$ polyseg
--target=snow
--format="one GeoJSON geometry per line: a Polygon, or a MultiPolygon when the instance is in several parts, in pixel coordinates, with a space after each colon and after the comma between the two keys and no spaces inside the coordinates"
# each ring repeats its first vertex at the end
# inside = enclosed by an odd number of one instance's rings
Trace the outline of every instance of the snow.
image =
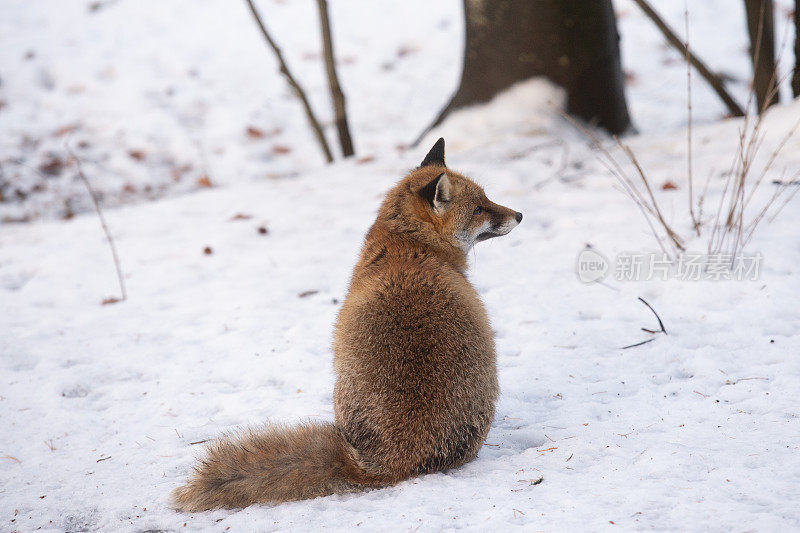
{"type": "MultiPolygon", "coordinates": [[[[104,194],[105,215],[118,247],[129,298],[120,304],[100,305],[104,298],[118,295],[116,275],[104,235],[79,183],[72,183],[73,167],[23,202],[0,203],[4,216],[41,218],[33,223],[3,224],[0,230],[0,468],[0,531],[290,530],[638,530],[790,530],[800,528],[795,491],[800,473],[800,344],[798,200],[788,204],[773,222],[764,221],[746,250],[764,255],[757,281],[618,281],[612,274],[601,284],[583,284],[575,274],[577,256],[588,245],[611,260],[624,252],[660,252],[639,211],[599,163],[583,136],[554,112],[563,95],[539,79],[515,87],[489,104],[455,114],[415,150],[399,150],[435,113],[458,76],[459,20],[458,2],[382,4],[331,2],[338,54],[355,60],[341,69],[359,155],[375,158],[323,166],[313,139],[240,5],[209,0],[142,4],[119,0],[91,14],[84,2],[8,2],[0,36],[1,96],[9,105],[0,111],[0,158],[26,157],[18,166],[20,184],[35,183],[25,172],[48,150],[63,152],[63,138],[91,143],[80,155],[89,178],[104,194]],[[446,137],[448,163],[484,185],[491,199],[526,213],[523,223],[506,237],[482,243],[470,255],[470,276],[488,309],[496,335],[501,393],[494,424],[478,458],[460,469],[413,479],[388,489],[236,511],[178,514],[167,506],[167,494],[187,477],[204,441],[230,429],[263,423],[332,419],[332,326],[361,243],[385,191],[422,157],[432,138],[446,137]],[[165,190],[126,198],[118,190],[126,180],[140,187],[149,181],[165,190]],[[193,165],[190,178],[172,185],[170,160],[193,165]],[[60,202],[71,195],[82,198],[73,218],[61,220],[60,202]],[[274,139],[247,139],[247,125],[277,132],[274,139]],[[658,322],[638,297],[653,305],[669,334],[648,335],[658,322]],[[20,135],[46,138],[20,157],[20,135]],[[78,117],[82,126],[65,137],[48,135],[78,117]],[[159,109],[156,93],[174,85],[173,102],[159,109]],[[49,72],[55,89],[36,88],[36,72],[49,72]],[[196,187],[193,180],[206,171],[215,187],[196,187]],[[129,148],[146,151],[145,164],[128,157],[129,148]],[[289,154],[273,154],[274,143],[291,147],[289,154]],[[21,58],[34,45],[37,60],[21,58]]],[[[647,171],[665,215],[693,251],[706,252],[708,233],[693,237],[686,210],[685,106],[681,65],[674,66],[676,99],[645,93],[655,73],[642,71],[629,94],[640,135],[626,139],[647,171]],[[679,189],[661,190],[668,179],[679,189]]],[[[303,52],[319,52],[312,2],[260,2],[267,19],[321,114],[328,116],[325,81],[318,60],[302,60],[303,52]]],[[[710,175],[705,222],[712,220],[735,149],[741,120],[719,121],[719,106],[700,104],[695,135],[695,187],[710,175]]],[[[773,179],[788,179],[800,170],[800,138],[790,138],[754,198],[752,215],[774,192],[773,179]]],[[[800,116],[800,101],[771,110],[766,119],[761,165],[800,116]]],[[[701,30],[710,19],[697,16],[698,51],[714,38],[701,30]]],[[[623,52],[641,66],[654,48],[623,52]]],[[[681,28],[682,1],[664,9],[681,28]]],[[[623,35],[639,16],[632,11],[620,19],[623,35]]],[[[746,76],[745,50],[729,61],[746,76]]],[[[710,101],[696,80],[697,102],[710,101]]]]}

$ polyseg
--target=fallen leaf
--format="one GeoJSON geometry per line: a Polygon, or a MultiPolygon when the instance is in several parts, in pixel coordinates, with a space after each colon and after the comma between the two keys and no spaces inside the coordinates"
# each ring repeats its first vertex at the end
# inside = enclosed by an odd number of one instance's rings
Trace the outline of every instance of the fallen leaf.
{"type": "Polygon", "coordinates": [[[146,156],[146,155],[143,150],[135,149],[133,150],[129,150],[128,153],[129,157],[130,157],[136,161],[140,162],[144,160],[146,156]]]}
{"type": "Polygon", "coordinates": [[[51,176],[57,176],[61,174],[66,164],[64,160],[53,154],[49,154],[45,160],[38,167],[41,173],[51,176]]]}
{"type": "Polygon", "coordinates": [[[253,139],[260,139],[266,136],[265,135],[264,131],[253,126],[248,126],[246,129],[246,134],[248,138],[253,139]]]}
{"type": "Polygon", "coordinates": [[[274,145],[272,148],[272,153],[277,155],[281,155],[290,153],[291,152],[291,148],[287,146],[283,145],[274,145]]]}
{"type": "Polygon", "coordinates": [[[173,167],[171,171],[171,174],[173,181],[177,182],[181,180],[185,174],[192,170],[192,164],[186,164],[173,167]]]}
{"type": "Polygon", "coordinates": [[[77,125],[66,125],[57,129],[54,133],[55,136],[61,136],[72,133],[77,129],[77,125]]]}
{"type": "Polygon", "coordinates": [[[403,45],[398,49],[396,54],[398,58],[401,58],[412,54],[418,50],[414,47],[410,45],[403,45]]]}
{"type": "Polygon", "coordinates": [[[678,186],[673,182],[668,180],[668,181],[664,182],[662,186],[662,190],[677,190],[678,186]]]}
{"type": "Polygon", "coordinates": [[[237,213],[229,219],[229,221],[233,221],[248,220],[252,218],[252,215],[241,213],[237,213]]]}
{"type": "Polygon", "coordinates": [[[368,156],[363,156],[358,158],[356,161],[357,164],[363,164],[371,162],[375,160],[375,157],[371,155],[366,155],[368,156]]]}
{"type": "Polygon", "coordinates": [[[213,254],[213,250],[210,246],[206,246],[203,250],[203,252],[205,255],[209,255],[213,254]]]}
{"type": "Polygon", "coordinates": [[[198,187],[205,188],[209,188],[213,186],[208,176],[201,176],[196,180],[196,184],[198,187]]]}

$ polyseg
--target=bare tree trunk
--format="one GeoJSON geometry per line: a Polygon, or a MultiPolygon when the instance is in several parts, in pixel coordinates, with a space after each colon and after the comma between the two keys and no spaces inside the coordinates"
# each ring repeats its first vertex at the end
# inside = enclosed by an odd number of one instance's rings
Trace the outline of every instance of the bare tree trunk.
{"type": "Polygon", "coordinates": [[[340,86],[336,70],[329,18],[326,0],[317,0],[320,15],[320,19],[323,41],[323,49],[327,75],[333,104],[338,135],[344,158],[354,155],[353,145],[348,125],[345,103],[345,98],[340,86]]]}
{"type": "Polygon", "coordinates": [[[795,58],[795,66],[791,83],[793,97],[797,97],[800,96],[800,0],[796,0],[795,3],[794,14],[795,36],[794,48],[795,58]]]}
{"type": "Polygon", "coordinates": [[[252,1],[253,0],[245,0],[261,32],[268,44],[275,54],[279,64],[280,73],[284,76],[302,103],[306,115],[328,163],[333,161],[330,149],[326,140],[320,124],[316,117],[304,92],[290,71],[282,56],[280,49],[272,38],[265,26],[252,1]]]}
{"type": "Polygon", "coordinates": [[[753,84],[756,96],[759,114],[768,107],[779,102],[779,97],[776,85],[776,78],[774,40],[774,9],[772,0],[745,0],[748,31],[750,39],[750,51],[753,67],[753,84]]]}
{"type": "Polygon", "coordinates": [[[596,123],[613,133],[621,133],[630,127],[630,120],[624,94],[624,83],[621,66],[616,21],[611,0],[535,0],[464,0],[465,32],[465,46],[461,81],[456,92],[431,125],[420,137],[437,125],[453,110],[485,101],[517,82],[537,76],[545,76],[567,90],[567,111],[587,121],[596,123]]]}

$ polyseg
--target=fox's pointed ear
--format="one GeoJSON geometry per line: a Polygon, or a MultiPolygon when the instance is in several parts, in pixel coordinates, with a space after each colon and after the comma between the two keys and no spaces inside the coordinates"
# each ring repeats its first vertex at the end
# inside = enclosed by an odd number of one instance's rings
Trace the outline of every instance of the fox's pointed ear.
{"type": "Polygon", "coordinates": [[[428,202],[431,207],[438,213],[442,213],[446,209],[447,205],[451,198],[451,184],[449,179],[444,172],[442,173],[418,191],[419,195],[428,202]]]}
{"type": "Polygon", "coordinates": [[[419,167],[424,167],[430,165],[438,165],[445,166],[445,156],[444,152],[445,146],[445,142],[443,138],[439,138],[425,157],[419,167]]]}

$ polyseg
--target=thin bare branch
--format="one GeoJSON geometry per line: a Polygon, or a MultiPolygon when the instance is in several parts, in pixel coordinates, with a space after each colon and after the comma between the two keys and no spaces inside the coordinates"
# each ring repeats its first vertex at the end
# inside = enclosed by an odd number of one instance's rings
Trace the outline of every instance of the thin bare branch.
{"type": "Polygon", "coordinates": [[[650,205],[655,212],[655,216],[666,232],[668,236],[677,249],[681,251],[685,251],[682,240],[671,228],[664,218],[659,208],[648,179],[644,171],[630,147],[622,143],[618,137],[614,136],[614,138],[634,166],[650,198],[650,205]]]}
{"type": "Polygon", "coordinates": [[[689,32],[689,21],[688,4],[685,0],[684,5],[684,15],[686,38],[685,44],[686,54],[687,90],[687,155],[688,189],[688,198],[690,217],[697,236],[700,236],[700,220],[696,215],[694,209],[693,178],[692,143],[692,102],[691,79],[690,45],[689,32]]]}
{"type": "Polygon", "coordinates": [[[648,302],[641,297],[638,297],[638,300],[648,307],[652,313],[653,313],[657,320],[660,328],[660,332],[663,332],[666,336],[668,334],[660,317],[658,314],[648,302]]]}
{"type": "Polygon", "coordinates": [[[78,175],[81,180],[87,189],[91,198],[96,212],[110,248],[116,271],[121,293],[121,298],[108,298],[103,301],[104,304],[109,304],[127,300],[127,294],[123,275],[115,244],[112,236],[108,227],[100,205],[98,196],[83,172],[80,160],[66,142],[65,147],[71,158],[75,161],[78,175]]]}
{"type": "Polygon", "coordinates": [[[688,57],[692,65],[709,84],[714,90],[727,107],[732,116],[745,116],[744,110],[726,90],[722,79],[711,71],[700,58],[690,51],[675,33],[649,4],[646,0],[633,0],[660,30],[670,44],[678,50],[684,55],[688,57]]]}
{"type": "Polygon", "coordinates": [[[341,89],[335,66],[334,52],[327,4],[327,0],[317,0],[323,41],[323,50],[327,75],[334,111],[338,135],[344,158],[354,155],[353,144],[349,129],[345,103],[345,97],[341,89]]]}
{"type": "Polygon", "coordinates": [[[304,91],[289,70],[288,66],[284,60],[280,49],[272,38],[265,26],[252,0],[245,0],[263,36],[275,54],[279,64],[279,68],[280,72],[285,78],[301,102],[308,120],[311,126],[323,152],[327,162],[331,163],[333,160],[329,146],[325,138],[322,128],[313,111],[304,91]]]}
{"type": "Polygon", "coordinates": [[[641,194],[620,164],[602,144],[598,138],[569,115],[553,106],[558,113],[589,139],[592,144],[604,158],[598,156],[598,161],[614,176],[622,187],[624,192],[631,198],[640,210],[648,225],[656,241],[664,254],[672,259],[661,238],[652,223],[650,216],[657,218],[654,208],[648,204],[646,200],[641,194]]]}

